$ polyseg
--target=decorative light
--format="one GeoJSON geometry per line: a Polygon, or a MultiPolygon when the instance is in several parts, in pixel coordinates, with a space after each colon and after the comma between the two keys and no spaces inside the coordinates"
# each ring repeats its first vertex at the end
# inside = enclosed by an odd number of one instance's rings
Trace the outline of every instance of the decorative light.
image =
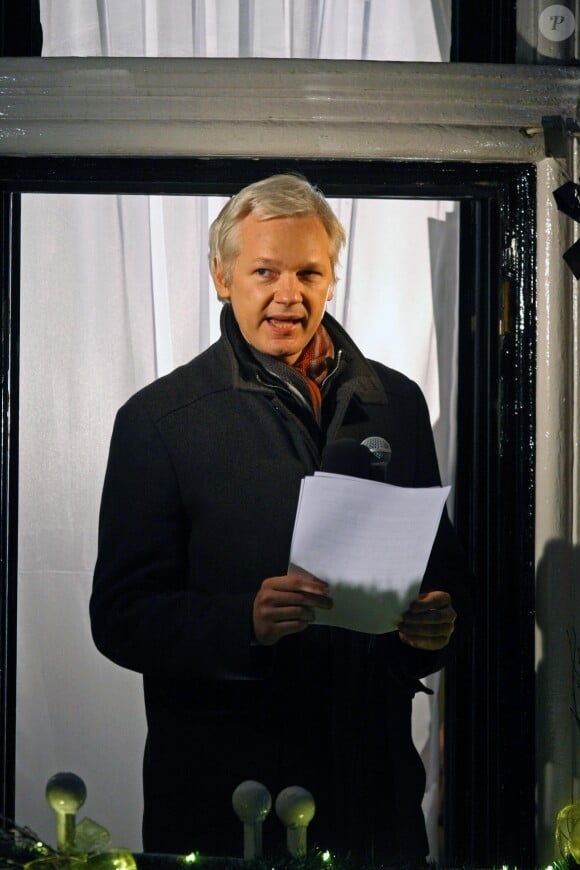
{"type": "Polygon", "coordinates": [[[566,806],[558,813],[556,821],[556,840],[561,854],[564,859],[570,856],[578,863],[580,863],[580,800],[566,806]]]}
{"type": "Polygon", "coordinates": [[[269,791],[262,783],[252,780],[248,780],[239,784],[235,789],[232,795],[232,805],[235,812],[243,823],[243,856],[245,860],[251,860],[262,857],[262,826],[272,806],[272,799],[269,791]]]}
{"type": "Polygon", "coordinates": [[[299,786],[289,786],[281,791],[276,798],[275,805],[276,813],[286,828],[287,836],[287,847],[290,854],[295,857],[304,857],[307,853],[307,828],[315,814],[315,802],[311,792],[299,786]]]}
{"type": "Polygon", "coordinates": [[[84,803],[87,795],[86,787],[82,779],[72,772],[61,772],[50,778],[46,786],[46,797],[47,801],[56,814],[57,822],[57,848],[59,852],[72,852],[75,842],[75,816],[77,812],[84,803]]]}

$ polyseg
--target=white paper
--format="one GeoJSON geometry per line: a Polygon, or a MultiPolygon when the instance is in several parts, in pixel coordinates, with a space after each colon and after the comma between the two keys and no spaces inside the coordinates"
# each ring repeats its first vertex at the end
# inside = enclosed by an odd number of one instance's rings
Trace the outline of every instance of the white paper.
{"type": "Polygon", "coordinates": [[[394,630],[403,612],[418,593],[450,487],[408,488],[342,475],[318,472],[313,476],[303,478],[290,552],[290,570],[303,571],[328,582],[334,605],[330,611],[315,608],[316,623],[378,634],[394,630]]]}

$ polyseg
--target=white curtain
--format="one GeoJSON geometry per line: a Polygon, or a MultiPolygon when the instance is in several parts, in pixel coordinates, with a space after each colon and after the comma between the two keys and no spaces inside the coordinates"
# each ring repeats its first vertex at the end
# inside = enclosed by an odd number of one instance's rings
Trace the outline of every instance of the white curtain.
{"type": "MultiPolygon", "coordinates": [[[[54,843],[54,821],[44,801],[44,782],[58,770],[72,770],[84,778],[89,792],[84,812],[111,830],[114,843],[141,850],[141,761],[145,727],[140,677],[110,664],[92,648],[87,613],[96,548],[97,510],[114,412],[136,389],[198,353],[217,336],[219,312],[207,271],[207,228],[224,200],[193,197],[30,195],[23,196],[21,349],[19,603],[17,699],[17,819],[54,843]]],[[[41,0],[45,55],[253,56],[425,60],[447,60],[450,39],[449,2],[388,0],[98,0],[41,0]]],[[[455,454],[457,210],[453,203],[411,201],[337,200],[332,203],[349,232],[350,245],[342,260],[341,277],[332,309],[367,354],[411,375],[425,391],[435,431],[444,482],[452,482],[455,454]]],[[[417,700],[413,733],[428,768],[428,789],[424,805],[434,858],[437,846],[439,718],[437,700],[417,700]]]]}

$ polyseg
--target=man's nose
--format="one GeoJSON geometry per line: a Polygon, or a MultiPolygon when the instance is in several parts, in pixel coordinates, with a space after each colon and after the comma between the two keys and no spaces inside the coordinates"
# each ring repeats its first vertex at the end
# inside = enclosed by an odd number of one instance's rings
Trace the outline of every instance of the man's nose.
{"type": "Polygon", "coordinates": [[[300,283],[297,276],[289,273],[282,273],[276,284],[274,298],[276,302],[287,305],[300,302],[302,297],[300,283]]]}

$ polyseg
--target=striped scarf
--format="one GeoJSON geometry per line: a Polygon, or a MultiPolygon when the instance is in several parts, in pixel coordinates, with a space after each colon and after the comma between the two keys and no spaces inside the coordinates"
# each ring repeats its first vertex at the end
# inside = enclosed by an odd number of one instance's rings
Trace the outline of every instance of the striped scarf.
{"type": "Polygon", "coordinates": [[[321,323],[310,341],[292,367],[296,371],[305,379],[309,391],[313,414],[317,422],[320,423],[322,402],[321,385],[331,367],[334,356],[334,345],[328,332],[321,323]]]}

